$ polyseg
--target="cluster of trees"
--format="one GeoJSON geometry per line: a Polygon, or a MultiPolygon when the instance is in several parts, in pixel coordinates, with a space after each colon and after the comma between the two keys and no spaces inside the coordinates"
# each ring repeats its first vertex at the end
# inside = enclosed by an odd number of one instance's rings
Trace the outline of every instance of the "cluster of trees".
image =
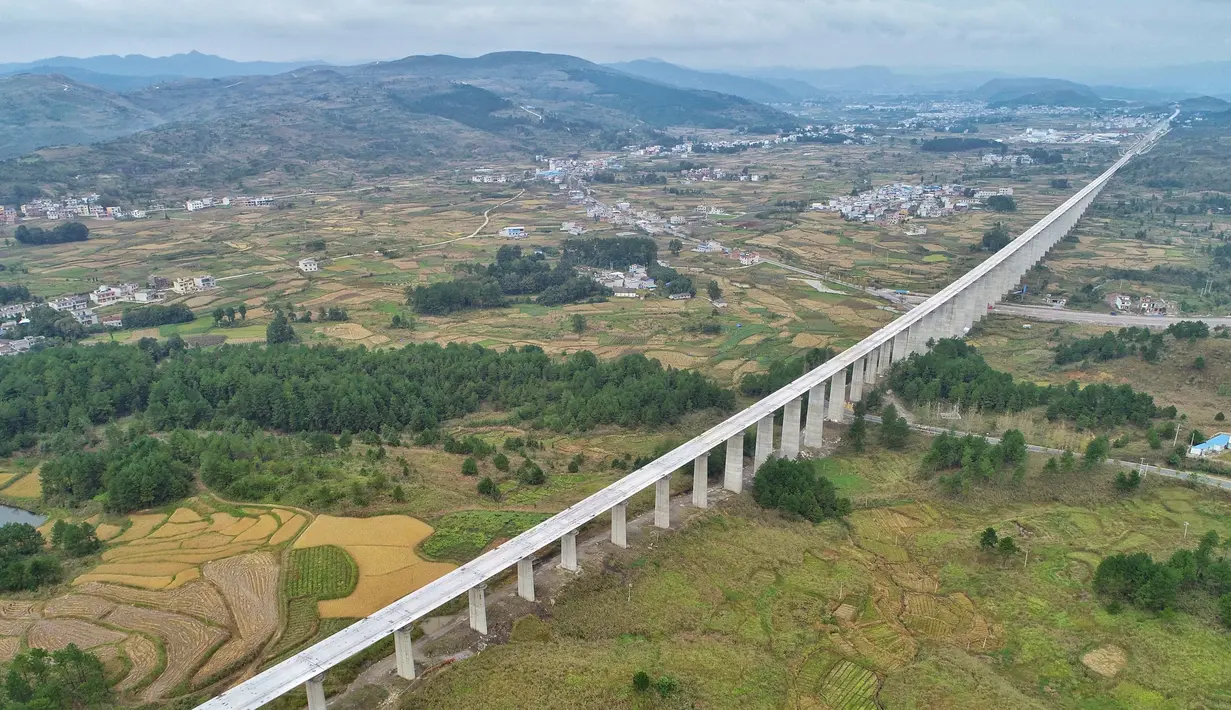
{"type": "Polygon", "coordinates": [[[212,314],[215,326],[222,324],[225,320],[228,325],[235,325],[237,316],[242,320],[246,321],[247,305],[241,302],[238,307],[233,306],[223,307],[220,306],[213,309],[212,314]]]}
{"type": "Polygon", "coordinates": [[[19,244],[38,245],[55,244],[87,241],[90,230],[84,224],[77,222],[66,222],[50,230],[45,230],[39,227],[18,226],[14,235],[19,244]]]}
{"type": "Polygon", "coordinates": [[[975,138],[948,137],[924,140],[921,144],[921,150],[925,152],[956,152],[1000,148],[1004,145],[999,141],[975,138]]]}
{"type": "Polygon", "coordinates": [[[949,431],[934,438],[930,449],[923,459],[923,470],[926,475],[945,471],[938,480],[944,489],[953,494],[967,491],[973,484],[999,482],[1004,481],[1006,469],[1012,469],[1012,482],[1019,483],[1024,479],[1027,454],[1025,437],[1018,429],[1005,431],[1000,442],[994,445],[982,437],[969,434],[959,437],[949,431]]]}
{"type": "Polygon", "coordinates": [[[557,360],[535,347],[498,351],[471,345],[428,343],[385,352],[329,347],[224,346],[211,351],[183,350],[156,362],[153,352],[110,343],[87,348],[53,348],[0,362],[0,449],[32,445],[37,433],[98,424],[141,412],[150,429],[225,428],[236,421],[283,431],[381,431],[383,427],[421,431],[486,406],[509,412],[511,420],[560,431],[588,430],[600,425],[655,426],[675,422],[687,412],[710,408],[729,410],[735,405],[734,394],[696,372],[667,369],[639,354],[605,361],[586,351],[557,360]]]}
{"type": "Polygon", "coordinates": [[[195,318],[194,313],[184,304],[175,304],[169,306],[155,305],[133,308],[126,308],[122,313],[122,324],[125,329],[151,328],[169,324],[184,323],[192,322],[195,318]]]}
{"type": "Polygon", "coordinates": [[[771,362],[768,371],[761,373],[747,373],[740,379],[739,392],[746,396],[759,398],[778,390],[797,379],[807,372],[834,357],[835,351],[831,348],[812,348],[801,356],[771,362]]]}
{"type": "Polygon", "coordinates": [[[1155,362],[1160,358],[1164,343],[1162,334],[1153,334],[1147,327],[1131,327],[1113,331],[1109,331],[1100,336],[1063,342],[1055,347],[1055,363],[1062,365],[1087,360],[1106,361],[1123,358],[1139,353],[1148,362],[1155,362]]]}
{"type": "Polygon", "coordinates": [[[79,648],[73,643],[64,648],[51,652],[36,648],[20,652],[9,665],[0,694],[0,710],[43,710],[64,709],[79,710],[108,707],[112,696],[104,664],[96,656],[79,648]]]}
{"type": "MultiPolygon", "coordinates": [[[[1086,360],[1105,361],[1139,355],[1147,362],[1156,362],[1161,358],[1165,344],[1163,333],[1154,333],[1144,327],[1129,327],[1114,331],[1110,331],[1100,336],[1064,342],[1055,347],[1055,363],[1062,365],[1086,360]]],[[[1182,321],[1169,325],[1165,332],[1178,340],[1190,340],[1209,337],[1210,332],[1207,324],[1201,321],[1182,321]]]]}
{"type": "Polygon", "coordinates": [[[1231,562],[1225,556],[1216,554],[1220,541],[1217,533],[1211,530],[1203,536],[1195,549],[1183,549],[1176,551],[1166,562],[1156,562],[1148,553],[1116,554],[1103,559],[1096,570],[1093,580],[1094,591],[1108,601],[1109,610],[1117,610],[1120,604],[1129,604],[1145,610],[1158,611],[1172,607],[1181,592],[1210,595],[1217,598],[1220,619],[1225,626],[1231,627],[1231,562]]]}
{"type": "Polygon", "coordinates": [[[496,262],[485,266],[481,264],[463,264],[456,269],[468,275],[449,283],[466,285],[460,288],[437,284],[408,290],[408,301],[418,312],[438,314],[466,309],[500,307],[508,304],[504,296],[538,294],[537,303],[547,306],[563,305],[611,295],[611,291],[591,279],[580,275],[567,259],[563,260],[553,269],[541,251],[525,257],[519,245],[505,245],[498,250],[496,262]]]}
{"type": "Polygon", "coordinates": [[[564,240],[563,248],[564,258],[572,263],[615,270],[625,270],[632,264],[650,265],[657,263],[657,245],[652,238],[635,236],[634,237],[588,238],[576,238],[564,240]]]}
{"type": "Polygon", "coordinates": [[[266,328],[266,343],[269,345],[290,344],[298,342],[298,336],[291,325],[287,316],[283,314],[281,310],[276,310],[273,318],[266,328]]]}
{"type": "Polygon", "coordinates": [[[0,305],[7,305],[13,303],[22,303],[32,300],[32,295],[26,286],[18,284],[14,285],[6,285],[0,284],[0,305]]]}
{"type": "Polygon", "coordinates": [[[772,457],[757,470],[752,489],[754,500],[763,507],[774,508],[798,515],[815,523],[826,519],[846,517],[851,511],[850,499],[839,497],[833,483],[828,479],[817,474],[812,461],[803,459],[783,459],[772,457]]]}
{"type": "MultiPolygon", "coordinates": [[[[1025,151],[1037,164],[1050,165],[1062,164],[1064,161],[1063,153],[1059,151],[1052,151],[1042,148],[1034,148],[1025,151]]],[[[1067,188],[1067,180],[1065,180],[1066,186],[1067,188]]]]}
{"type": "Polygon", "coordinates": [[[43,496],[49,502],[76,505],[101,495],[107,510],[121,513],[150,507],[182,498],[191,490],[193,479],[190,469],[174,456],[170,445],[154,437],[140,436],[129,442],[119,442],[101,451],[79,451],[48,461],[41,470],[43,496]]]}
{"type": "Polygon", "coordinates": [[[73,557],[81,557],[96,553],[101,549],[102,543],[97,537],[95,527],[86,522],[72,524],[61,519],[55,522],[51,531],[51,544],[53,548],[60,550],[73,557]]]}
{"type": "Polygon", "coordinates": [[[0,527],[0,592],[10,592],[32,590],[46,584],[57,582],[61,576],[61,566],[56,558],[43,552],[45,540],[35,527],[24,523],[8,523],[0,527]]]}
{"type": "Polygon", "coordinates": [[[981,550],[985,552],[995,552],[1007,559],[1018,553],[1018,549],[1017,544],[1011,536],[999,536],[994,527],[988,527],[981,532],[979,539],[979,545],[981,550]]]}
{"type": "Polygon", "coordinates": [[[1157,416],[1175,417],[1174,406],[1160,411],[1150,395],[1134,391],[1130,385],[1091,384],[1083,388],[1073,380],[1063,386],[1040,386],[1030,382],[1015,382],[1013,376],[990,368],[973,346],[955,338],[938,341],[928,353],[910,358],[892,370],[889,387],[908,404],[915,405],[941,401],[955,402],[964,407],[993,412],[1018,412],[1043,405],[1050,420],[1067,419],[1084,428],[1117,426],[1129,422],[1144,428],[1157,416]]]}
{"type": "Polygon", "coordinates": [[[462,310],[506,307],[508,303],[498,281],[493,278],[482,277],[439,282],[424,286],[418,286],[407,289],[407,302],[417,313],[425,315],[445,315],[462,310]]]}
{"type": "Polygon", "coordinates": [[[987,199],[986,204],[988,208],[996,212],[1015,212],[1017,207],[1013,197],[1008,195],[994,195],[987,199]]]}
{"type": "Polygon", "coordinates": [[[25,314],[30,323],[20,325],[7,331],[4,338],[15,339],[31,336],[39,336],[51,339],[60,339],[71,342],[83,338],[91,332],[102,332],[103,326],[99,325],[88,328],[80,323],[67,312],[58,312],[45,305],[40,305],[28,310],[25,314]]]}
{"type": "Polygon", "coordinates": [[[980,248],[985,251],[996,252],[1008,245],[1013,239],[1008,229],[1004,223],[1000,222],[996,222],[991,229],[984,232],[981,243],[980,248]]]}

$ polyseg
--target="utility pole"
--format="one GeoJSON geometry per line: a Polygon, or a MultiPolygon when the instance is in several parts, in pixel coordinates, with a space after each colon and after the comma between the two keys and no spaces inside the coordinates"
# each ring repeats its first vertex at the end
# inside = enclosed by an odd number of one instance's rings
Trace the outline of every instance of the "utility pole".
{"type": "Polygon", "coordinates": [[[1189,522],[1184,522],[1184,536],[1183,534],[1184,539],[1186,539],[1189,526],[1189,522]]]}

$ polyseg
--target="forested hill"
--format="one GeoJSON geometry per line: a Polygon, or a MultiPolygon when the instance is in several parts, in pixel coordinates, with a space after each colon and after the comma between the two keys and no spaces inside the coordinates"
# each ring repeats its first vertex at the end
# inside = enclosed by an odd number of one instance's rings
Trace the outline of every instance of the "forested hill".
{"type": "Polygon", "coordinates": [[[686,412],[712,408],[727,411],[735,406],[734,394],[695,372],[668,369],[638,354],[605,361],[586,351],[559,360],[532,346],[502,352],[473,345],[422,344],[391,351],[297,346],[226,346],[210,351],[171,349],[169,354],[152,341],[142,348],[111,344],[90,347],[56,348],[0,360],[0,456],[33,444],[37,436],[76,425],[101,424],[126,415],[142,414],[151,429],[231,427],[240,424],[289,432],[328,431],[426,430],[485,406],[509,413],[510,420],[560,431],[586,430],[600,425],[653,426],[675,422],[686,412]]]}

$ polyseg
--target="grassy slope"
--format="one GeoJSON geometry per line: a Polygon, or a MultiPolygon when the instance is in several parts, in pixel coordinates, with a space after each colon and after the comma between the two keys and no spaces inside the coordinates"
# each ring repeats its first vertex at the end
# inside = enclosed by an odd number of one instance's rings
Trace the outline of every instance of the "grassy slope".
{"type": "Polygon", "coordinates": [[[1194,535],[1211,528],[1226,536],[1231,503],[1187,488],[1157,487],[1127,499],[1113,495],[1107,471],[1060,484],[1031,475],[1022,490],[978,491],[967,502],[938,498],[913,477],[919,449],[909,453],[836,458],[826,465],[840,482],[860,488],[856,501],[913,497],[917,504],[855,512],[850,525],[789,523],[740,499],[682,532],[661,538],[651,553],[618,558],[602,572],[590,571],[555,601],[549,621],[526,618],[515,624],[512,641],[430,676],[413,691],[404,707],[461,708],[697,707],[718,708],[822,707],[818,702],[844,707],[869,707],[872,693],[851,692],[845,706],[837,701],[861,668],[874,672],[881,682],[878,699],[884,708],[1074,708],[1199,707],[1219,700],[1231,644],[1197,600],[1182,600],[1191,610],[1164,619],[1131,611],[1112,617],[1090,595],[1088,579],[1098,558],[1113,551],[1142,549],[1164,556],[1181,544],[1183,521],[1194,535]],[[983,557],[976,551],[976,532],[990,523],[1031,549],[1029,566],[983,557]],[[1106,644],[1116,644],[1128,652],[1128,666],[1114,679],[1102,679],[1080,664],[1083,653],[1106,644]],[[636,696],[629,681],[636,670],[678,678],[681,690],[665,699],[636,696]],[[840,600],[858,614],[849,623],[833,616],[840,600]]]}

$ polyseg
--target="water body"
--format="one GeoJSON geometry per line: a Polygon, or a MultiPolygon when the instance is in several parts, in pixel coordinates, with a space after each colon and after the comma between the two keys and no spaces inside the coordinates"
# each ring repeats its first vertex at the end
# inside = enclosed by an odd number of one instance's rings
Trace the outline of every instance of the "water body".
{"type": "Polygon", "coordinates": [[[36,527],[42,525],[47,519],[46,517],[29,511],[4,505],[0,505],[0,525],[11,523],[27,523],[36,527]]]}

